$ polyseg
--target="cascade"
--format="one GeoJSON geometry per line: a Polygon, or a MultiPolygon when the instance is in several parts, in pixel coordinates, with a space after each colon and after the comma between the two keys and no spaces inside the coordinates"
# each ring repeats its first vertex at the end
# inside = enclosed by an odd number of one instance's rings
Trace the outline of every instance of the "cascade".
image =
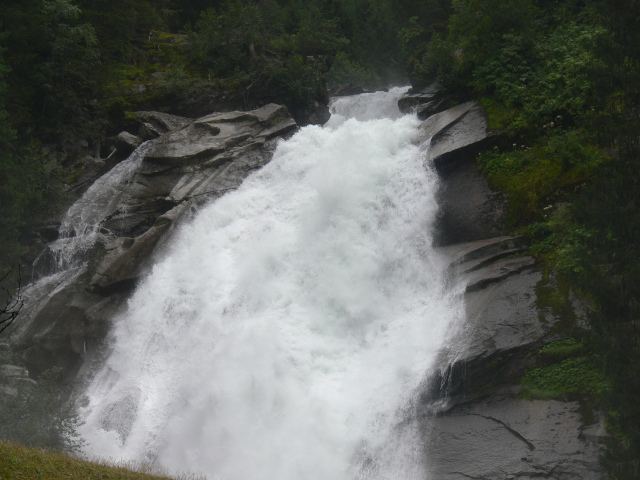
{"type": "Polygon", "coordinates": [[[58,239],[49,243],[41,255],[34,261],[32,275],[36,279],[23,290],[22,295],[25,300],[25,308],[22,313],[23,318],[17,329],[18,336],[23,334],[48,299],[74,282],[83,274],[93,248],[101,242],[105,243],[115,237],[104,225],[105,220],[118,211],[126,202],[133,176],[140,165],[148,148],[147,142],[135,150],[132,154],[94,182],[84,194],[68,209],[61,222],[58,232],[58,239]],[[41,276],[44,271],[49,274],[41,276]]]}
{"type": "MultiPolygon", "coordinates": [[[[427,163],[428,145],[416,145],[419,121],[414,115],[401,116],[396,102],[406,89],[394,90],[338,99],[332,104],[332,118],[324,127],[308,126],[278,146],[271,162],[247,178],[241,186],[202,208],[192,221],[181,226],[166,247],[166,254],[139,285],[124,312],[114,319],[110,354],[88,385],[81,412],[85,422],[81,429],[88,453],[128,460],[149,460],[172,470],[204,473],[209,479],[246,480],[426,479],[427,469],[415,416],[416,398],[461,307],[459,292],[445,285],[445,262],[432,247],[438,178],[427,163]]],[[[95,226],[115,206],[109,201],[97,201],[96,211],[70,210],[66,228],[78,229],[75,237],[101,234],[95,226]]]]}
{"type": "Polygon", "coordinates": [[[103,227],[104,221],[126,203],[129,194],[128,190],[132,177],[142,162],[149,145],[145,143],[133,152],[125,161],[121,162],[91,185],[85,194],[70,207],[62,220],[59,232],[60,238],[52,244],[51,249],[54,253],[57,260],[58,270],[66,269],[72,266],[76,266],[85,261],[87,252],[100,240],[105,241],[111,236],[109,230],[103,227]]]}

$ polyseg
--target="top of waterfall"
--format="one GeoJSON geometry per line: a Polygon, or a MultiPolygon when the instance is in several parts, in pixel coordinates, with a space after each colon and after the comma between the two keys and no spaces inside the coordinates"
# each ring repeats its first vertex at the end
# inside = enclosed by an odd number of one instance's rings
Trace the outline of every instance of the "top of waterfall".
{"type": "Polygon", "coordinates": [[[398,106],[398,102],[406,93],[410,87],[394,87],[389,90],[343,97],[333,98],[330,105],[330,109],[332,116],[330,120],[325,125],[329,127],[336,127],[349,119],[355,119],[359,121],[366,121],[387,118],[396,119],[402,117],[403,115],[398,106]]]}

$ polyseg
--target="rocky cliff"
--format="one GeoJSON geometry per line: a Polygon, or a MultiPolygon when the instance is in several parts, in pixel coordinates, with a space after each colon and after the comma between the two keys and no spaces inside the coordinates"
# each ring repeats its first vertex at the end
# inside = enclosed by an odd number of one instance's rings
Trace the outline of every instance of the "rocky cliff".
{"type": "Polygon", "coordinates": [[[405,111],[416,110],[425,120],[422,125],[423,137],[431,139],[430,158],[443,181],[440,193],[441,213],[436,241],[442,252],[451,259],[450,277],[465,284],[465,321],[450,341],[450,347],[441,354],[440,373],[429,380],[423,392],[419,415],[426,446],[425,455],[432,477],[439,480],[540,478],[563,479],[601,479],[605,476],[598,463],[600,438],[606,434],[598,413],[591,410],[584,399],[540,400],[522,398],[520,380],[526,371],[538,365],[537,353],[543,345],[566,336],[558,326],[562,319],[540,304],[537,291],[544,274],[535,259],[528,255],[524,238],[510,236],[504,222],[506,202],[490,188],[474,161],[478,151],[489,146],[498,132],[488,132],[484,111],[478,103],[470,102],[448,108],[451,101],[431,89],[406,96],[399,104],[405,111]]]}
{"type": "MultiPolygon", "coordinates": [[[[506,201],[491,189],[475,163],[476,152],[492,143],[496,133],[488,131],[485,115],[478,103],[470,102],[452,106],[452,99],[443,97],[432,89],[406,96],[399,105],[406,111],[414,108],[424,120],[421,129],[422,140],[430,140],[429,158],[442,179],[436,244],[450,260],[450,279],[465,282],[466,320],[441,356],[440,371],[425,384],[418,411],[426,446],[425,456],[433,477],[438,480],[535,478],[570,479],[604,479],[598,464],[598,438],[604,434],[597,413],[588,414],[583,403],[573,400],[532,400],[521,398],[519,382],[524,372],[537,364],[536,352],[545,344],[564,337],[555,326],[561,320],[537,301],[537,287],[543,275],[534,258],[528,255],[524,238],[510,236],[504,224],[506,201]]],[[[278,139],[291,135],[298,127],[284,107],[271,104],[250,112],[213,113],[196,120],[143,111],[131,117],[139,124],[139,138],[124,134],[113,139],[113,147],[129,152],[146,138],[145,154],[120,192],[125,200],[99,220],[100,235],[89,251],[89,262],[58,281],[37,286],[32,293],[35,305],[18,336],[18,345],[32,376],[54,365],[64,368],[66,382],[79,381],[103,355],[111,317],[122,308],[137,280],[148,271],[170,234],[201,205],[238,186],[251,171],[269,162],[278,139]]]]}
{"type": "MultiPolygon", "coordinates": [[[[53,245],[62,240],[72,241],[87,230],[93,235],[81,247],[86,250],[82,265],[66,269],[35,283],[25,292],[30,307],[23,316],[22,329],[18,332],[16,343],[30,372],[34,376],[53,366],[62,368],[67,382],[77,380],[90,366],[92,361],[99,359],[109,331],[109,320],[123,305],[137,281],[153,265],[153,256],[182,220],[190,217],[197,207],[238,186],[250,172],[270,161],[278,139],[292,134],[298,127],[285,107],[270,104],[256,110],[245,112],[214,113],[194,120],[153,112],[140,112],[133,116],[140,124],[140,132],[150,139],[128,176],[104,181],[99,194],[89,190],[76,218],[66,219],[60,231],[64,236],[67,222],[67,239],[52,239],[39,258],[38,267],[45,273],[54,273],[61,263],[53,245]],[[111,197],[119,199],[111,208],[111,197]],[[104,212],[96,216],[95,211],[104,212]]],[[[143,140],[123,133],[113,140],[115,148],[133,150],[143,140]]]]}

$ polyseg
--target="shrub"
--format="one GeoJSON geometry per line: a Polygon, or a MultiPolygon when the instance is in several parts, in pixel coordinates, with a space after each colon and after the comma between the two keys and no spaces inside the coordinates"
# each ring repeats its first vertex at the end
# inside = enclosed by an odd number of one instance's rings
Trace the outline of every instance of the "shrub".
{"type": "Polygon", "coordinates": [[[50,449],[57,449],[73,452],[79,451],[84,442],[76,431],[81,422],[73,402],[65,401],[61,394],[59,382],[60,369],[50,369],[39,376],[37,384],[33,385],[25,381],[15,382],[9,385],[15,389],[15,394],[4,393],[0,398],[0,437],[29,446],[35,446],[50,449]]]}
{"type": "Polygon", "coordinates": [[[358,61],[350,59],[349,55],[344,52],[340,52],[336,56],[329,71],[325,76],[328,86],[332,86],[351,83],[359,85],[366,89],[374,89],[379,85],[380,79],[378,75],[369,68],[364,68],[358,61]]]}
{"type": "Polygon", "coordinates": [[[597,395],[607,390],[608,386],[604,379],[603,372],[598,367],[593,357],[586,356],[567,358],[560,363],[545,367],[533,369],[526,373],[522,381],[522,396],[527,398],[550,399],[569,394],[597,395]]]}

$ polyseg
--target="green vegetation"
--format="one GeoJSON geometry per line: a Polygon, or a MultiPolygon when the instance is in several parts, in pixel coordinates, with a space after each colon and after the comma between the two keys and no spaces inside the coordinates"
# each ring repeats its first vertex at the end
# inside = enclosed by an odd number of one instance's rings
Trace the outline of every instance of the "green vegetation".
{"type": "Polygon", "coordinates": [[[97,461],[91,462],[66,454],[40,449],[26,447],[0,440],[0,464],[2,468],[0,476],[3,480],[34,480],[43,479],[54,480],[71,479],[94,480],[110,479],[115,480],[169,480],[173,479],[182,480],[197,480],[201,477],[193,475],[171,476],[152,466],[141,464],[132,464],[114,465],[107,461],[97,461]]]}
{"type": "Polygon", "coordinates": [[[584,349],[584,345],[573,338],[568,338],[570,339],[560,340],[546,345],[538,352],[538,356],[557,359],[564,359],[581,353],[584,349]]]}
{"type": "Polygon", "coordinates": [[[599,166],[607,159],[601,150],[589,144],[586,132],[576,129],[563,130],[558,128],[556,132],[544,134],[534,140],[530,146],[514,143],[511,149],[503,152],[496,148],[478,156],[478,162],[493,186],[499,190],[507,193],[511,204],[510,221],[512,226],[526,225],[549,218],[551,222],[558,222],[557,218],[563,211],[553,207],[556,203],[564,201],[584,183],[593,177],[599,166]]]}
{"type": "Polygon", "coordinates": [[[574,338],[568,338],[547,344],[539,350],[538,357],[548,365],[530,370],[523,376],[521,397],[532,399],[550,399],[572,397],[571,398],[588,396],[592,398],[596,398],[608,390],[609,386],[604,376],[604,372],[598,359],[598,355],[591,351],[581,342],[574,338]]]}
{"type": "Polygon", "coordinates": [[[558,283],[538,287],[540,309],[562,316],[562,333],[576,338],[542,348],[539,361],[549,364],[529,373],[522,382],[528,396],[549,398],[570,394],[596,396],[607,412],[608,429],[613,433],[605,459],[612,476],[620,480],[640,477],[640,312],[640,135],[638,117],[640,109],[640,5],[620,0],[226,0],[4,0],[0,5],[0,276],[9,298],[16,287],[18,266],[33,241],[32,231],[66,201],[66,184],[81,174],[81,157],[99,149],[105,136],[119,132],[126,123],[125,110],[175,108],[194,100],[202,92],[223,98],[234,108],[274,101],[286,104],[295,115],[302,115],[327,98],[326,87],[351,82],[374,88],[410,79],[416,88],[435,83],[458,101],[476,98],[486,107],[490,128],[502,132],[494,147],[477,157],[491,184],[506,195],[511,207],[509,222],[515,232],[529,235],[533,253],[545,262],[547,272],[555,272],[558,283]],[[577,333],[566,302],[569,290],[582,292],[593,308],[589,333],[577,333]]]}
{"type": "MultiPolygon", "coordinates": [[[[26,251],[21,238],[27,230],[46,217],[64,199],[64,186],[62,182],[62,171],[58,163],[48,161],[41,155],[38,141],[33,138],[21,143],[19,134],[10,121],[12,116],[5,106],[10,102],[12,92],[7,81],[12,69],[7,66],[4,56],[6,51],[0,47],[0,278],[3,282],[0,286],[8,295],[12,292],[17,280],[19,257],[26,251]]],[[[1,294],[0,301],[4,304],[8,299],[7,295],[1,294]]]]}
{"type": "Polygon", "coordinates": [[[602,374],[594,360],[586,356],[565,359],[559,363],[544,367],[533,369],[526,374],[522,381],[522,391],[521,395],[525,398],[536,399],[552,399],[571,394],[598,395],[604,392],[607,387],[602,374]]]}
{"type": "MultiPolygon", "coordinates": [[[[451,9],[449,0],[401,1],[377,0],[213,0],[6,0],[0,6],[0,277],[21,263],[33,240],[33,228],[50,217],[65,203],[65,190],[82,172],[82,158],[100,151],[106,136],[117,134],[127,126],[125,111],[151,109],[178,110],[185,105],[194,105],[199,97],[218,98],[226,108],[250,108],[269,102],[284,103],[296,118],[304,118],[320,104],[328,101],[326,86],[355,82],[372,89],[406,81],[405,66],[433,34],[444,29],[451,9]]],[[[15,277],[7,278],[3,287],[15,287],[15,277]]]]}
{"type": "Polygon", "coordinates": [[[434,81],[444,90],[460,98],[479,98],[487,109],[490,128],[503,133],[496,147],[480,155],[477,161],[493,186],[506,194],[511,206],[509,221],[515,232],[528,234],[532,241],[531,251],[545,262],[546,270],[557,273],[558,286],[542,285],[538,290],[540,303],[567,318],[562,324],[569,335],[575,335],[575,326],[566,314],[566,298],[569,287],[587,297],[591,306],[590,329],[582,342],[553,345],[541,351],[541,361],[547,353],[556,352],[556,363],[528,372],[523,381],[525,396],[551,398],[569,393],[596,396],[607,413],[607,427],[613,435],[609,440],[604,462],[612,476],[620,480],[640,477],[640,375],[640,331],[637,320],[640,316],[640,188],[640,124],[637,117],[640,98],[640,32],[636,25],[640,7],[634,2],[590,0],[452,0],[453,10],[446,32],[435,35],[424,44],[412,71],[414,84],[426,85],[434,81]]]}

